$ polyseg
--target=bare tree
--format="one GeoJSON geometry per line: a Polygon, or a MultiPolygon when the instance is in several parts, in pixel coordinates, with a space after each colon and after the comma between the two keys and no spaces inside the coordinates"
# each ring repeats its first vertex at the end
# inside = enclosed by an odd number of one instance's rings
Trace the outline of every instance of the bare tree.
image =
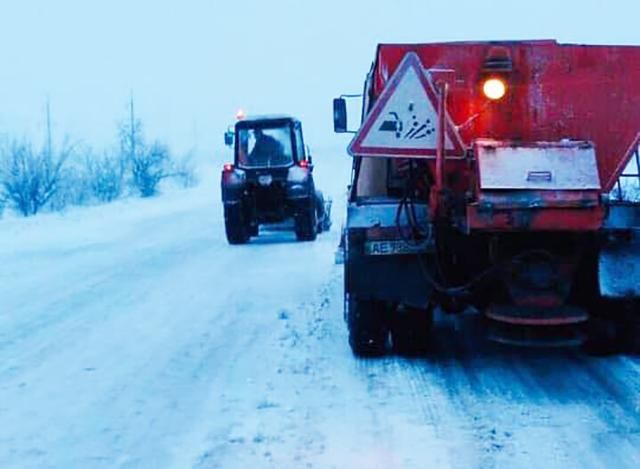
{"type": "Polygon", "coordinates": [[[84,205],[89,202],[91,195],[91,191],[89,185],[89,180],[82,166],[71,164],[69,159],[61,170],[58,187],[55,193],[51,198],[47,205],[47,209],[53,211],[63,211],[67,206],[74,205],[84,205]]]}
{"type": "Polygon", "coordinates": [[[90,188],[93,195],[99,202],[110,202],[119,197],[122,193],[123,183],[126,166],[126,160],[116,155],[110,155],[106,154],[101,158],[88,154],[85,160],[85,166],[90,188]]]}
{"type": "Polygon", "coordinates": [[[193,153],[189,151],[185,156],[178,160],[173,165],[172,174],[173,176],[183,188],[187,188],[195,186],[198,181],[195,173],[195,169],[193,161],[193,153]]]}
{"type": "Polygon", "coordinates": [[[35,151],[29,142],[14,142],[3,145],[0,149],[0,197],[24,216],[34,215],[47,205],[60,188],[64,163],[72,152],[72,148],[66,140],[61,149],[56,153],[53,148],[50,105],[47,100],[46,109],[46,136],[43,148],[39,151],[35,151]]]}
{"type": "Polygon", "coordinates": [[[0,150],[0,178],[3,196],[24,217],[37,214],[52,198],[60,186],[63,165],[71,153],[72,148],[66,144],[56,156],[48,143],[40,152],[35,152],[30,144],[14,142],[0,150]]]}
{"type": "Polygon", "coordinates": [[[120,144],[122,156],[127,159],[127,164],[131,172],[132,184],[142,197],[149,197],[157,194],[159,183],[164,179],[172,176],[170,153],[167,146],[157,141],[150,145],[145,145],[141,121],[135,117],[133,97],[130,100],[129,118],[120,127],[120,144]]]}
{"type": "Polygon", "coordinates": [[[173,175],[167,171],[170,160],[168,148],[159,142],[156,142],[148,148],[139,153],[131,162],[131,166],[134,186],[139,190],[141,197],[148,197],[156,195],[159,183],[166,178],[173,175]]]}
{"type": "Polygon", "coordinates": [[[131,97],[129,109],[129,115],[128,119],[122,122],[119,128],[120,148],[122,153],[122,157],[132,161],[139,157],[144,151],[144,139],[143,135],[142,122],[135,117],[134,102],[133,97],[131,97]]]}

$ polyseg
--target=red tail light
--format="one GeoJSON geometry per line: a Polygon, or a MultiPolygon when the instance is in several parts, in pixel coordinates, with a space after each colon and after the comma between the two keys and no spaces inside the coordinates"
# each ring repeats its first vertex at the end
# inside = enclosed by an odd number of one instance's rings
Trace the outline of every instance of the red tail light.
{"type": "Polygon", "coordinates": [[[233,164],[229,163],[225,164],[224,164],[223,168],[225,172],[228,172],[233,171],[234,168],[233,164]]]}
{"type": "Polygon", "coordinates": [[[309,164],[308,160],[301,160],[299,163],[299,167],[304,168],[308,168],[309,164]]]}

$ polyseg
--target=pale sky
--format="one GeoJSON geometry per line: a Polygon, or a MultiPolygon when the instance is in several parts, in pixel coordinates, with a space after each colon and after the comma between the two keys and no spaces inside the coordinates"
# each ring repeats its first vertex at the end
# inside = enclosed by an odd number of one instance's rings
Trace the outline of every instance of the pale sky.
{"type": "Polygon", "coordinates": [[[213,158],[224,152],[221,135],[240,107],[251,113],[289,113],[301,118],[311,147],[321,148],[346,139],[332,135],[331,99],[341,93],[359,92],[379,42],[426,42],[452,40],[553,39],[566,42],[640,45],[638,26],[640,2],[636,0],[541,0],[521,1],[342,0],[306,1],[299,0],[245,1],[191,0],[0,0],[0,135],[40,137],[44,131],[44,106],[50,99],[56,136],[66,135],[99,148],[115,141],[115,123],[124,116],[131,92],[148,134],[167,141],[179,153],[197,145],[199,154],[213,158]]]}

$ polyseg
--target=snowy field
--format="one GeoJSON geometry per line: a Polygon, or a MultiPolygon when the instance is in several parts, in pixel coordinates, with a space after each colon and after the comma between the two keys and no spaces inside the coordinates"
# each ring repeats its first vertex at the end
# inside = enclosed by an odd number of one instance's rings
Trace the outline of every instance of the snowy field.
{"type": "Polygon", "coordinates": [[[349,172],[346,156],[315,153],[318,185],[330,192],[335,201],[334,228],[313,243],[297,243],[290,233],[267,233],[247,245],[230,247],[225,242],[218,184],[218,167],[207,166],[201,186],[148,200],[131,199],[104,206],[69,210],[66,214],[0,220],[0,468],[68,468],[119,467],[272,468],[579,467],[640,467],[640,359],[622,356],[593,359],[577,351],[528,351],[489,344],[477,333],[474,318],[442,320],[432,355],[423,359],[385,358],[359,361],[351,355],[342,318],[342,271],[333,262],[344,204],[342,196],[349,172]]]}

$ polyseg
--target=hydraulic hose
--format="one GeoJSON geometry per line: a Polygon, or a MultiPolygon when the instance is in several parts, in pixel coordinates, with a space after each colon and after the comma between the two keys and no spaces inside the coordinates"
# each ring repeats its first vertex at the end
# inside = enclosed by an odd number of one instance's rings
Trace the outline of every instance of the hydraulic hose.
{"type": "MultiPolygon", "coordinates": [[[[416,188],[414,170],[414,161],[409,160],[409,177],[405,186],[403,196],[400,201],[396,212],[395,223],[402,240],[409,246],[416,246],[425,243],[429,243],[433,237],[433,225],[428,220],[425,227],[421,227],[416,214],[415,201],[415,192],[416,188]],[[409,226],[409,234],[406,233],[401,223],[401,219],[403,211],[409,226]]],[[[425,279],[438,293],[457,298],[469,296],[472,288],[494,272],[497,267],[493,266],[480,273],[468,282],[462,285],[450,286],[444,285],[434,278],[424,261],[420,253],[415,253],[422,273],[425,279]]]]}

